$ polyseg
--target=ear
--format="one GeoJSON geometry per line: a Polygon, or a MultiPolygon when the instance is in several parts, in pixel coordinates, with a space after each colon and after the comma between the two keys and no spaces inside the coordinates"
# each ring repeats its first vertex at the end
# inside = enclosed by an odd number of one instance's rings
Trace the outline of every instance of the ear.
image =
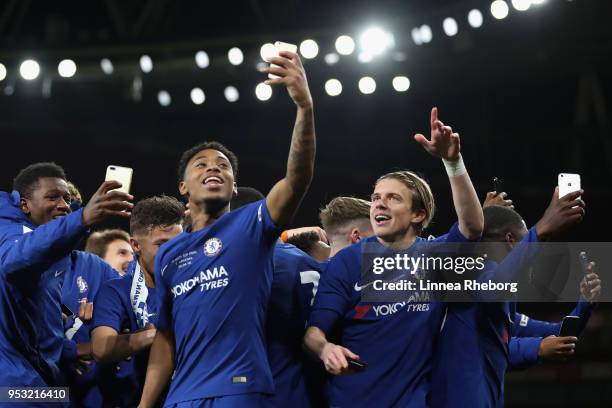
{"type": "Polygon", "coordinates": [[[358,228],[353,228],[350,233],[350,238],[351,244],[353,244],[360,241],[362,239],[361,234],[358,228]]]}
{"type": "Polygon", "coordinates": [[[511,232],[509,232],[505,234],[504,238],[507,243],[514,244],[516,242],[515,238],[511,232]]]}
{"type": "Polygon", "coordinates": [[[425,219],[427,215],[426,211],[422,209],[416,212],[414,212],[412,218],[411,223],[418,224],[422,223],[425,219]]]}
{"type": "Polygon", "coordinates": [[[188,196],[188,190],[185,181],[180,181],[179,186],[179,191],[182,196],[188,196]]]}
{"type": "Polygon", "coordinates": [[[141,248],[139,243],[134,237],[130,237],[130,243],[135,253],[139,253],[141,248]]]}
{"type": "Polygon", "coordinates": [[[233,184],[233,193],[234,197],[237,197],[238,194],[237,185],[235,181],[233,184]]]}
{"type": "Polygon", "coordinates": [[[27,215],[31,214],[30,213],[29,205],[28,204],[26,199],[22,197],[21,199],[20,197],[20,208],[23,213],[27,215]]]}

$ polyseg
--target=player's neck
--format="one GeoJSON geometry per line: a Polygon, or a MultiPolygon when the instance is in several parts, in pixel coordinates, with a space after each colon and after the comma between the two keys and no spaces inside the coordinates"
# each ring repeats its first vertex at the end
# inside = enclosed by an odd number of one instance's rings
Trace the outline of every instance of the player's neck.
{"type": "Polygon", "coordinates": [[[150,288],[154,288],[155,286],[155,281],[153,276],[151,272],[149,272],[145,265],[142,262],[141,258],[138,258],[138,263],[143,274],[145,279],[145,283],[146,287],[150,288]]]}
{"type": "Polygon", "coordinates": [[[214,223],[218,219],[230,210],[229,203],[228,203],[220,209],[209,213],[203,205],[195,205],[190,203],[190,207],[191,211],[190,213],[192,224],[192,232],[195,232],[204,228],[214,223]]]}
{"type": "Polygon", "coordinates": [[[412,228],[402,235],[396,235],[388,237],[387,236],[383,237],[377,236],[377,240],[383,245],[388,248],[397,250],[406,249],[413,245],[417,237],[412,228]]]}

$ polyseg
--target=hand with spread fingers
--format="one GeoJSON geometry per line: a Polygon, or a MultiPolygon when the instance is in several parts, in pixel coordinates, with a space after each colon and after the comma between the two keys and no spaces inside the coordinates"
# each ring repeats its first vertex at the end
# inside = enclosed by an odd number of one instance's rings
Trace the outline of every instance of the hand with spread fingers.
{"type": "Polygon", "coordinates": [[[279,78],[269,79],[264,82],[269,85],[274,85],[281,84],[285,85],[291,98],[299,108],[312,108],[313,102],[309,89],[305,71],[298,54],[287,51],[281,51],[277,57],[271,57],[268,61],[271,65],[267,67],[260,69],[261,72],[275,75],[279,78]]]}

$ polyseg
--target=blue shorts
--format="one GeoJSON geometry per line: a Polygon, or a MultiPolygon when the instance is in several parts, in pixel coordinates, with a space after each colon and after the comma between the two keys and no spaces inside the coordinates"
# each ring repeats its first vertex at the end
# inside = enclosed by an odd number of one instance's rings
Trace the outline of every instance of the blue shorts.
{"type": "Polygon", "coordinates": [[[165,405],[164,408],[268,408],[268,395],[259,393],[251,393],[249,394],[243,394],[223,396],[210,398],[186,401],[175,404],[165,405]]]}

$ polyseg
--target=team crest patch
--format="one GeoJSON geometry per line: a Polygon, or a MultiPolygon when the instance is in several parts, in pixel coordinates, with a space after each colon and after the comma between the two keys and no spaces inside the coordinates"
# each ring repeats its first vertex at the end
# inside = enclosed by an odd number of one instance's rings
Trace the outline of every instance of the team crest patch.
{"type": "Polygon", "coordinates": [[[76,282],[79,289],[79,292],[82,293],[86,292],[88,288],[88,284],[87,283],[82,277],[83,276],[79,276],[76,282]]]}
{"type": "Polygon", "coordinates": [[[204,251],[205,255],[212,257],[218,254],[222,248],[222,241],[218,238],[214,237],[207,240],[204,245],[204,251]]]}

